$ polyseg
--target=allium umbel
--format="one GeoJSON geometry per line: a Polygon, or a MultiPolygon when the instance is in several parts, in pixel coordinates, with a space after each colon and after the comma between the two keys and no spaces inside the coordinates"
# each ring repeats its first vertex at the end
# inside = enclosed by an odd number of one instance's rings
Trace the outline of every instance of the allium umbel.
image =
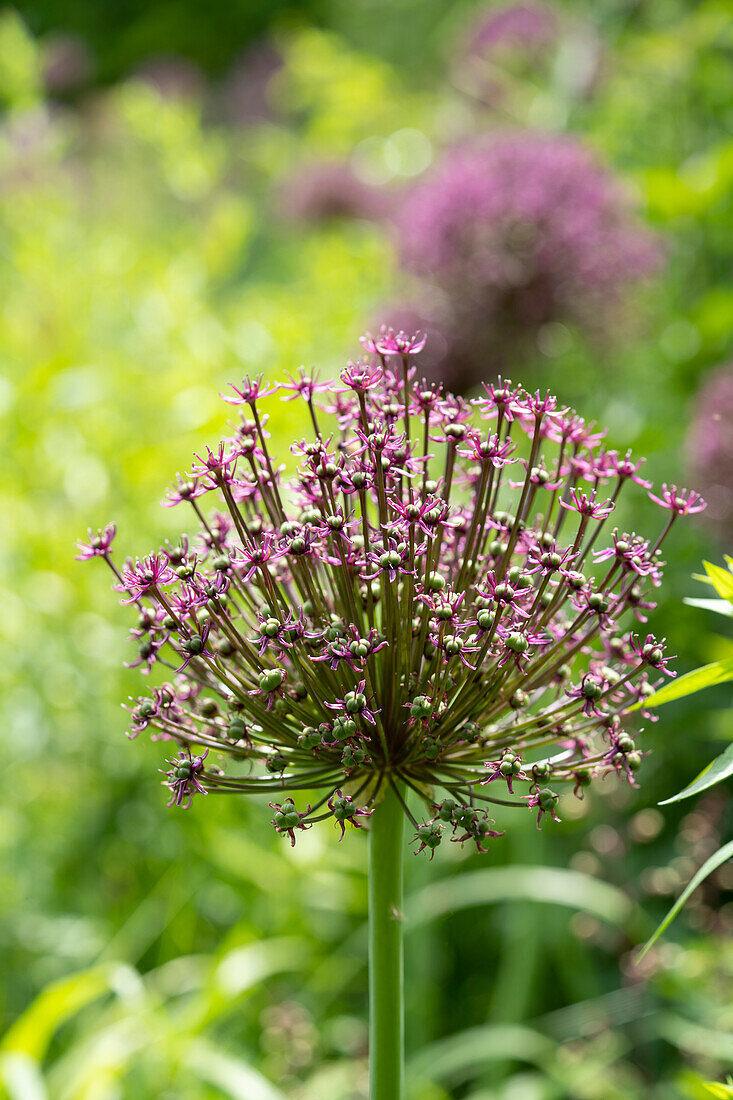
{"type": "Polygon", "coordinates": [[[316,822],[332,817],[338,829],[368,827],[370,814],[388,787],[396,792],[414,830],[415,850],[432,852],[445,837],[483,849],[497,835],[490,807],[513,806],[556,819],[560,795],[569,789],[579,797],[592,780],[613,772],[632,783],[643,758],[626,720],[668,670],[664,644],[642,627],[661,577],[660,545],[679,515],[704,506],[696,494],[665,487],[655,499],[668,516],[655,540],[609,528],[620,493],[650,486],[639,476],[640,463],[605,448],[602,433],[546,395],[499,380],[471,403],[417,382],[413,361],[425,339],[384,330],[363,340],[365,359],[347,364],[338,386],[304,375],[282,386],[286,400],[304,399],[311,433],[291,446],[298,468],[289,484],[270,450],[261,403],[274,393],[257,379],[232,388],[241,415],[231,438],[197,458],[165,503],[190,507],[201,531],[118,570],[111,559],[112,526],[80,547],[80,558],[103,557],[112,568],[124,603],[136,605],[139,618],[132,632],[142,673],[157,669],[165,680],[131,706],[131,738],[144,730],[175,745],[165,780],[175,806],[207,793],[266,794],[275,830],[292,841],[316,822]],[[402,796],[410,791],[427,805],[426,820],[417,820],[402,796]]]}
{"type": "Polygon", "coordinates": [[[479,384],[490,363],[492,375],[507,360],[535,355],[548,325],[569,324],[590,337],[617,338],[631,293],[660,267],[660,245],[640,223],[621,184],[580,141],[571,136],[520,131],[500,133],[491,142],[473,141],[454,146],[404,194],[394,221],[398,255],[403,267],[422,281],[418,301],[396,318],[407,328],[407,316],[416,316],[415,327],[429,327],[435,336],[426,355],[431,376],[451,379],[464,390],[479,384]]]}

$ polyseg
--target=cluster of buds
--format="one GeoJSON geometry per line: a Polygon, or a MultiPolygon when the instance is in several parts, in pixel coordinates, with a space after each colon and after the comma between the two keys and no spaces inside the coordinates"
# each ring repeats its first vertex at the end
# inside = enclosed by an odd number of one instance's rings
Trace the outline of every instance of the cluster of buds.
{"type": "Polygon", "coordinates": [[[296,834],[329,817],[340,830],[363,827],[388,786],[396,792],[413,827],[418,850],[433,853],[446,833],[481,850],[497,833],[488,812],[497,804],[554,816],[565,788],[580,797],[593,778],[613,772],[632,783],[643,758],[627,721],[630,710],[647,717],[643,701],[668,670],[663,641],[640,629],[662,575],[660,548],[677,517],[705,507],[697,494],[665,486],[653,497],[668,517],[656,539],[605,529],[626,486],[649,490],[638,461],[605,448],[602,434],[548,394],[531,394],[501,379],[471,403],[416,381],[414,361],[425,337],[384,330],[363,340],[364,359],[347,364],[336,386],[304,373],[281,386],[286,400],[302,397],[312,434],[292,444],[295,470],[289,485],[270,451],[262,403],[276,390],[246,379],[227,399],[241,410],[231,438],[197,458],[164,503],[190,508],[200,533],[118,568],[112,559],[113,526],[80,543],[80,558],[100,557],[110,566],[123,601],[137,609],[134,665],[161,682],[131,705],[131,738],[144,730],[177,746],[165,781],[177,806],[207,793],[270,793],[274,828],[295,843],[296,834]],[[412,816],[421,799],[428,807],[427,821],[412,816]]]}

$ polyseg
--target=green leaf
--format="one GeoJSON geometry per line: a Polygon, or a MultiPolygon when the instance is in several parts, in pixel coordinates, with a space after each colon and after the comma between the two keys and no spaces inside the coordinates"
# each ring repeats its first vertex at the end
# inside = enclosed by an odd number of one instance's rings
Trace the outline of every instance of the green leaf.
{"type": "Polygon", "coordinates": [[[46,987],[6,1033],[0,1045],[0,1051],[22,1052],[39,1061],[43,1058],[54,1033],[63,1023],[89,1004],[110,990],[120,966],[104,965],[76,973],[55,982],[46,987]]]}
{"type": "Polygon", "coordinates": [[[676,679],[642,701],[630,708],[631,711],[644,707],[661,705],[684,697],[702,690],[708,687],[733,680],[733,658],[725,658],[694,670],[676,679]]]}
{"type": "Polygon", "coordinates": [[[224,1053],[211,1044],[202,1039],[197,1039],[188,1049],[185,1060],[188,1068],[202,1080],[212,1085],[233,1100],[286,1100],[285,1095],[263,1076],[236,1056],[224,1053]]]}
{"type": "Polygon", "coordinates": [[[569,869],[527,865],[515,865],[508,867],[489,868],[461,874],[459,885],[452,875],[429,885],[406,899],[407,930],[461,909],[490,904],[500,901],[519,900],[549,903],[584,911],[613,924],[623,924],[631,912],[631,903],[625,894],[614,886],[590,876],[569,869]]]}
{"type": "Polygon", "coordinates": [[[641,960],[659,937],[669,926],[696,888],[703,881],[720,866],[733,856],[733,841],[730,841],[711,856],[698,870],[652,935],[647,941],[638,956],[637,961],[641,960]]]}
{"type": "Polygon", "coordinates": [[[733,1100],[733,1087],[725,1084],[713,1082],[702,1082],[703,1087],[714,1100],[733,1100]]]}
{"type": "Polygon", "coordinates": [[[212,988],[227,998],[236,998],[282,971],[295,970],[307,965],[309,960],[307,942],[295,938],[283,937],[238,946],[226,952],[218,962],[213,974],[212,988]]]}
{"type": "Polygon", "coordinates": [[[13,1051],[0,1054],[0,1095],[8,1100],[48,1100],[48,1095],[41,1070],[36,1060],[24,1053],[13,1051]]]}
{"type": "Polygon", "coordinates": [[[721,614],[726,616],[733,617],[733,604],[727,600],[688,598],[684,598],[683,603],[687,605],[721,614]]]}
{"type": "Polygon", "coordinates": [[[690,797],[701,792],[733,775],[733,742],[721,754],[708,764],[692,782],[681,791],[673,796],[662,801],[658,805],[663,805],[690,797]]]}
{"type": "Polygon", "coordinates": [[[674,1013],[665,1013],[658,1016],[654,1022],[655,1030],[664,1038],[678,1049],[707,1058],[711,1058],[729,1065],[733,1060],[733,1035],[729,1032],[718,1031],[708,1026],[693,1022],[674,1013]]]}
{"type": "Polygon", "coordinates": [[[423,1048],[409,1060],[408,1071],[411,1078],[423,1078],[431,1082],[448,1082],[455,1084],[468,1080],[484,1067],[494,1061],[515,1060],[544,1066],[555,1051],[555,1045],[550,1039],[527,1027],[516,1025],[486,1025],[468,1029],[432,1043],[423,1048]]]}
{"type": "Polygon", "coordinates": [[[704,566],[707,574],[714,588],[722,598],[733,602],[733,572],[726,570],[715,564],[704,561],[704,566]]]}

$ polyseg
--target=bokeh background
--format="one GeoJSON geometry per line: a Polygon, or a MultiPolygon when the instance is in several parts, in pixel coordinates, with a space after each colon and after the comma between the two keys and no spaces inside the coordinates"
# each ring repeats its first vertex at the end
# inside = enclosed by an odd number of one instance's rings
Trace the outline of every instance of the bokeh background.
{"type": "MultiPolygon", "coordinates": [[[[158,507],[167,483],[227,422],[217,392],[249,371],[276,377],[314,363],[333,375],[358,348],[357,335],[384,320],[429,328],[428,368],[464,392],[498,372],[553,391],[608,428],[612,445],[648,455],[648,476],[703,488],[711,508],[676,528],[655,633],[669,636],[681,671],[731,653],[733,642],[707,612],[682,605],[701,561],[733,552],[733,7],[728,0],[612,0],[494,5],[451,0],[238,0],[225,4],[36,0],[0,11],[0,471],[2,797],[0,808],[0,1094],[14,1100],[358,1100],[366,1095],[365,843],[313,829],[293,852],[270,830],[267,806],[213,798],[185,813],[164,809],[161,746],[127,742],[121,701],[138,692],[126,627],[104,572],[74,562],[75,538],[115,518],[122,552],[141,553],[181,526],[181,516],[158,507]]],[[[696,894],[664,941],[638,967],[632,955],[691,874],[731,833],[732,809],[721,787],[691,802],[658,808],[733,737],[729,689],[721,688],[662,709],[637,791],[608,783],[561,809],[564,822],[537,832],[528,814],[483,858],[455,849],[408,865],[408,1039],[412,1100],[695,1100],[733,1068],[733,872],[725,865],[696,894]]],[[[272,436],[285,454],[297,413],[273,407],[272,436]]],[[[643,502],[622,518],[644,532],[652,521],[643,502]]]]}

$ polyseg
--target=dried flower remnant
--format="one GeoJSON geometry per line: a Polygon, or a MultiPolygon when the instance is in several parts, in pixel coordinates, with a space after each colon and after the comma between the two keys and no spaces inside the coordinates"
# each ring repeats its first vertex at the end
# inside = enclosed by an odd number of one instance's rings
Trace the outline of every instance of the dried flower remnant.
{"type": "Polygon", "coordinates": [[[123,603],[136,605],[139,617],[132,633],[144,672],[155,667],[167,680],[131,704],[132,738],[144,730],[179,747],[164,781],[176,806],[201,793],[269,794],[273,827],[292,842],[316,822],[331,818],[339,831],[364,828],[383,791],[393,788],[414,828],[415,850],[433,853],[445,835],[481,850],[500,833],[489,815],[493,806],[513,806],[555,819],[563,789],[580,796],[593,779],[614,772],[632,783],[643,758],[625,717],[668,672],[664,644],[650,633],[636,637],[634,615],[655,606],[649,596],[662,579],[661,545],[678,517],[704,507],[697,494],[666,486],[652,496],[666,512],[666,523],[655,541],[613,529],[603,541],[621,492],[648,488],[631,456],[608,451],[598,430],[552,398],[500,380],[471,403],[418,381],[415,363],[425,337],[384,329],[362,340],[364,359],[349,363],[331,388],[304,374],[281,385],[284,400],[303,399],[312,431],[290,447],[298,468],[289,484],[269,448],[261,402],[274,393],[258,379],[233,387],[240,417],[232,436],[201,456],[165,503],[188,507],[202,528],[198,536],[116,568],[111,557],[112,526],[82,544],[80,558],[101,557],[111,566],[123,603]],[[417,821],[402,796],[408,789],[428,805],[426,820],[417,821]]]}

